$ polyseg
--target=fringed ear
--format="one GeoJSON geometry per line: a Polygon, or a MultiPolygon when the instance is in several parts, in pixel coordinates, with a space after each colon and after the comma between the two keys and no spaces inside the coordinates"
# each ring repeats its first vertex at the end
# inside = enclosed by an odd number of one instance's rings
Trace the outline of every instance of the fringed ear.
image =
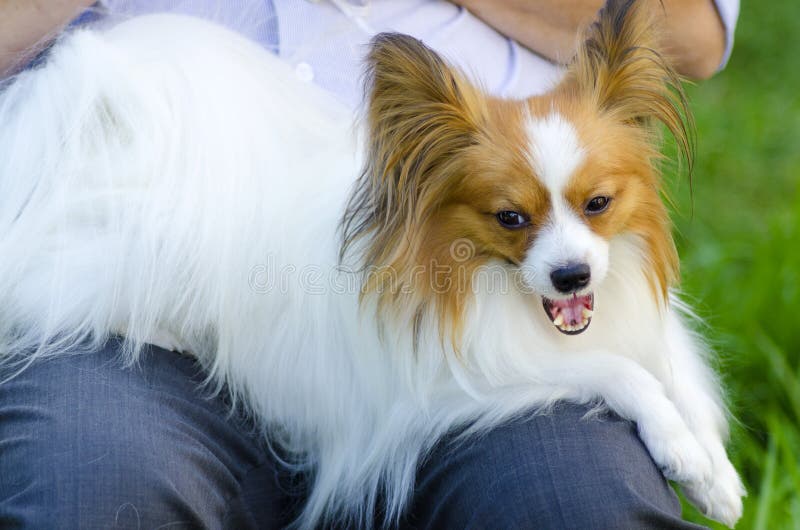
{"type": "Polygon", "coordinates": [[[370,247],[363,250],[362,261],[365,266],[388,266],[397,258],[391,254],[399,252],[397,236],[426,213],[437,196],[444,196],[436,190],[451,181],[454,162],[461,150],[472,144],[486,106],[478,92],[460,73],[449,66],[432,50],[414,38],[399,34],[383,33],[373,38],[366,68],[365,91],[368,150],[364,169],[348,205],[343,222],[344,242],[342,254],[362,235],[371,234],[370,247]]]}
{"type": "Polygon", "coordinates": [[[694,124],[680,77],[660,51],[659,32],[655,22],[656,11],[664,7],[653,0],[609,0],[600,13],[599,20],[589,28],[586,39],[580,46],[562,86],[579,90],[580,96],[592,98],[600,112],[611,113],[620,120],[647,126],[656,120],[664,124],[674,137],[691,173],[695,147],[694,124]]]}
{"type": "MultiPolygon", "coordinates": [[[[663,7],[658,0],[609,0],[599,14],[599,19],[588,29],[585,41],[581,44],[564,80],[559,88],[563,94],[585,101],[599,113],[619,123],[640,129],[649,148],[641,154],[651,160],[658,157],[659,121],[671,132],[686,163],[691,180],[695,146],[694,123],[682,85],[681,79],[661,52],[658,17],[663,17],[663,7]]],[[[629,221],[646,245],[649,265],[645,268],[656,296],[666,302],[669,288],[678,278],[678,259],[672,238],[669,215],[656,192],[637,209],[629,221]]],[[[648,183],[661,190],[657,169],[648,162],[648,183]]]]}

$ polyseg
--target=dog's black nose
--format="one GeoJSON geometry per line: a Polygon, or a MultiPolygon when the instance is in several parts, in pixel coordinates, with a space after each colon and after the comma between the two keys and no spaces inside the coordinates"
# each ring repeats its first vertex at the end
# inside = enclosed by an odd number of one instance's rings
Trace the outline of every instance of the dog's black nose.
{"type": "Polygon", "coordinates": [[[557,290],[563,293],[570,293],[586,286],[590,282],[591,273],[589,265],[584,263],[579,264],[572,264],[562,267],[553,270],[550,275],[552,283],[557,290]]]}

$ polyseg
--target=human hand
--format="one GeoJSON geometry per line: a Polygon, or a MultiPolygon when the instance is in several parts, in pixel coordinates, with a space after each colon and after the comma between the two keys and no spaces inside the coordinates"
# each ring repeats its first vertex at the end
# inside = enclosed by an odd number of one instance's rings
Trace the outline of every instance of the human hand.
{"type": "Polygon", "coordinates": [[[82,10],[93,4],[93,0],[0,0],[0,78],[6,77],[22,66],[39,52],[57,35],[58,31],[78,14],[82,10]]]}

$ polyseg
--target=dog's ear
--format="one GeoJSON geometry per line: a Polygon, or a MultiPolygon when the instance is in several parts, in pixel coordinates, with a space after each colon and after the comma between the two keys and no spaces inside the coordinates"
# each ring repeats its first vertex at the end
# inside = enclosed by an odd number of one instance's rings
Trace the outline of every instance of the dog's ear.
{"type": "Polygon", "coordinates": [[[450,66],[432,50],[416,39],[407,35],[383,33],[376,36],[372,41],[367,63],[366,90],[367,118],[369,130],[370,161],[374,164],[372,175],[379,179],[389,179],[381,185],[391,185],[398,192],[414,192],[449,155],[454,156],[462,149],[472,143],[484,110],[484,103],[477,90],[456,70],[450,66]]]}
{"type": "Polygon", "coordinates": [[[600,12],[599,19],[588,29],[586,38],[581,44],[561,86],[561,90],[574,91],[579,97],[588,98],[600,112],[608,113],[625,123],[650,127],[655,120],[663,123],[674,137],[691,170],[694,148],[694,124],[680,78],[662,52],[661,37],[656,18],[665,16],[661,3],[654,0],[609,0],[600,12]]]}
{"type": "Polygon", "coordinates": [[[391,251],[391,239],[409,223],[424,215],[431,198],[444,196],[441,188],[452,182],[453,163],[462,151],[474,143],[486,112],[486,102],[480,91],[433,51],[415,38],[400,34],[382,33],[373,38],[366,65],[365,88],[365,116],[368,134],[366,164],[347,209],[343,223],[346,248],[361,235],[372,233],[375,244],[363,261],[370,266],[384,261],[379,255],[391,251]]]}
{"type": "Polygon", "coordinates": [[[380,147],[394,151],[417,143],[415,137],[420,136],[420,142],[438,137],[440,132],[448,132],[447,136],[473,132],[482,113],[482,97],[460,72],[449,65],[435,52],[413,37],[401,34],[383,33],[373,38],[366,65],[365,100],[367,104],[367,114],[373,145],[380,142],[380,147]]]}

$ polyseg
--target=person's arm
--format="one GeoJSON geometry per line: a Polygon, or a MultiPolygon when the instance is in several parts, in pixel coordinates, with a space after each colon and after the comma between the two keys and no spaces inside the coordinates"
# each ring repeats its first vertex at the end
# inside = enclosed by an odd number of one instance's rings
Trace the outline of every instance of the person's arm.
{"type": "Polygon", "coordinates": [[[53,38],[57,35],[58,31],[78,14],[83,9],[93,4],[95,0],[0,0],[0,78],[7,76],[34,56],[53,38]]]}
{"type": "MultiPolygon", "coordinates": [[[[577,32],[592,23],[604,2],[600,0],[451,0],[457,4],[463,6],[494,28],[548,59],[563,64],[570,60],[575,50],[577,32]]],[[[714,74],[720,65],[725,49],[725,30],[712,0],[665,0],[652,3],[665,30],[667,53],[672,57],[679,72],[691,78],[704,79],[714,74]]]]}

